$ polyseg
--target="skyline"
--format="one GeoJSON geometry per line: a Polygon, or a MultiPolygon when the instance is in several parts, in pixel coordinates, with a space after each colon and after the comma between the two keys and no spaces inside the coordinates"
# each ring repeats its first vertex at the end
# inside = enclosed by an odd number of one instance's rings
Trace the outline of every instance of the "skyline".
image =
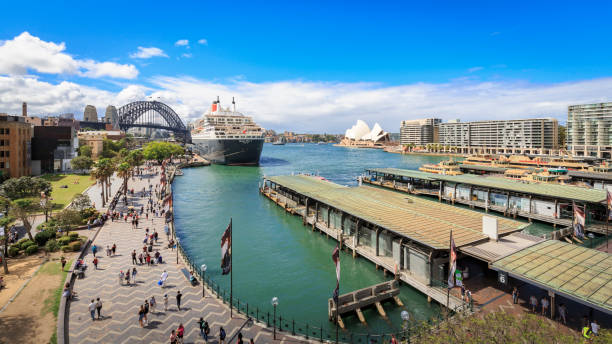
{"type": "Polygon", "coordinates": [[[269,129],[303,132],[342,132],[360,118],[372,126],[377,121],[388,132],[397,132],[401,120],[429,117],[470,120],[551,117],[567,122],[567,105],[609,101],[612,88],[612,50],[607,43],[612,29],[603,25],[608,4],[588,7],[556,2],[554,6],[513,3],[495,5],[484,3],[458,7],[451,3],[434,8],[435,4],[370,4],[364,3],[311,5],[301,4],[189,4],[180,9],[168,8],[162,3],[146,6],[142,3],[112,4],[102,9],[90,4],[74,3],[62,6],[40,2],[34,12],[25,10],[33,3],[3,5],[11,14],[0,30],[0,112],[20,113],[22,101],[27,101],[30,114],[55,115],[71,111],[81,118],[85,104],[95,104],[100,117],[108,104],[119,106],[151,96],[169,104],[186,122],[199,118],[217,95],[226,107],[235,96],[238,109],[269,129]]]}

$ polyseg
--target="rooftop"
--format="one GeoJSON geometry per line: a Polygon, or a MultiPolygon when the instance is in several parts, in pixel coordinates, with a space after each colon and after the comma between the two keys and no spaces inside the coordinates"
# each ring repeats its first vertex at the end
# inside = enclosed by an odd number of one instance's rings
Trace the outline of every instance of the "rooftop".
{"type": "MultiPolygon", "coordinates": [[[[287,176],[265,177],[270,181],[301,194],[385,229],[435,249],[448,249],[450,232],[452,229],[455,245],[459,247],[487,240],[488,238],[482,231],[482,213],[429,200],[379,188],[367,186],[355,187],[345,187],[316,177],[301,175],[287,176]]],[[[521,230],[529,224],[496,216],[486,215],[498,218],[498,230],[501,235],[521,230]]]]}
{"type": "Polygon", "coordinates": [[[607,253],[555,240],[547,240],[500,259],[492,264],[493,269],[507,272],[512,276],[537,285],[543,289],[550,290],[574,300],[597,308],[612,315],[612,255],[607,253]]]}

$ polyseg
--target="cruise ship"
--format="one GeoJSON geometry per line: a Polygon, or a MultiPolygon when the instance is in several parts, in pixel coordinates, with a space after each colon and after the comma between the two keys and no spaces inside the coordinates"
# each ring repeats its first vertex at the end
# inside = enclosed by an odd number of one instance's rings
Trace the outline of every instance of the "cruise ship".
{"type": "Polygon", "coordinates": [[[231,165],[258,165],[264,142],[264,130],[254,122],[252,118],[236,111],[236,104],[232,98],[232,108],[222,108],[218,97],[213,102],[210,109],[205,113],[203,118],[194,123],[191,133],[194,153],[195,152],[213,163],[231,165]]]}

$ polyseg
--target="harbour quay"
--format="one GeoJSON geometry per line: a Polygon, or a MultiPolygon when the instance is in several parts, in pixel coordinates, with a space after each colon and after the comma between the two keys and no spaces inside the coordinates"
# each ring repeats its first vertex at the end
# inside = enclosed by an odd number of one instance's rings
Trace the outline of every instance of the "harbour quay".
{"type": "Polygon", "coordinates": [[[447,276],[451,230],[456,247],[474,245],[488,242],[492,233],[496,235],[508,235],[523,230],[529,224],[511,219],[483,214],[469,209],[457,207],[418,197],[370,186],[348,187],[330,182],[319,177],[305,175],[264,177],[260,192],[290,213],[301,216],[304,224],[337,241],[341,248],[352,251],[353,257],[360,256],[370,261],[387,273],[404,282],[441,304],[452,309],[460,309],[467,305],[458,297],[447,293],[447,276]]]}
{"type": "Polygon", "coordinates": [[[412,170],[389,168],[372,168],[365,171],[365,176],[361,177],[362,182],[412,194],[429,195],[448,202],[466,205],[470,207],[483,209],[487,212],[492,211],[511,217],[522,217],[530,221],[535,220],[563,228],[558,232],[553,232],[553,239],[569,233],[568,227],[572,226],[574,206],[581,208],[586,215],[585,231],[606,234],[606,190],[590,189],[576,186],[553,184],[540,184],[528,183],[497,177],[488,177],[472,175],[444,175],[412,170]]]}

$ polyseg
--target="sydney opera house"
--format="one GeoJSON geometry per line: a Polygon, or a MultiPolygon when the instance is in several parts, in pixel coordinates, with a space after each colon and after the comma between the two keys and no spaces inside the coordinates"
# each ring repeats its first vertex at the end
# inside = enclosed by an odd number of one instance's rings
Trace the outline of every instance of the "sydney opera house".
{"type": "Polygon", "coordinates": [[[382,148],[390,141],[389,134],[382,129],[377,122],[371,130],[369,127],[363,120],[358,120],[351,128],[346,130],[344,139],[340,143],[341,146],[351,146],[369,148],[382,148]]]}

